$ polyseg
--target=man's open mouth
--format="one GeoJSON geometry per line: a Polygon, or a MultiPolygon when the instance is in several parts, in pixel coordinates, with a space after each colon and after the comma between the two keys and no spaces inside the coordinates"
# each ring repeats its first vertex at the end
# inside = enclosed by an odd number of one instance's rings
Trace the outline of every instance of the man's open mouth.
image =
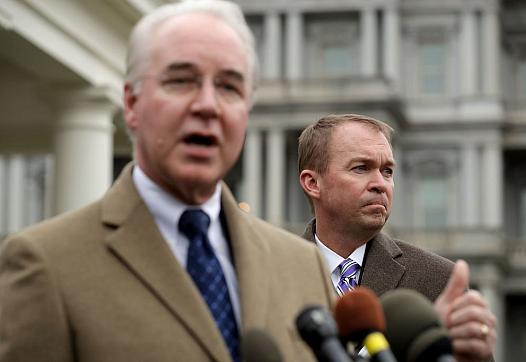
{"type": "Polygon", "coordinates": [[[187,136],[184,140],[185,143],[195,145],[208,147],[213,146],[217,144],[217,140],[216,137],[212,136],[200,135],[196,134],[192,134],[192,135],[187,136]]]}

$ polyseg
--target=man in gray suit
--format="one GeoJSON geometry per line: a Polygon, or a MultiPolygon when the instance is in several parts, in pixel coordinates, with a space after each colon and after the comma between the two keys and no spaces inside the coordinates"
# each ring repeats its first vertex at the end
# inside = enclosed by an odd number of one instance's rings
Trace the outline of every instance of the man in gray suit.
{"type": "Polygon", "coordinates": [[[478,361],[490,358],[496,340],[495,319],[481,295],[475,291],[467,291],[469,280],[469,268],[463,260],[455,264],[448,260],[402,241],[392,239],[381,231],[390,214],[394,190],[393,176],[396,166],[391,147],[392,128],[379,120],[360,115],[348,114],[326,116],[304,130],[299,139],[299,162],[300,182],[313,207],[315,218],[308,224],[304,237],[309,240],[315,241],[326,258],[334,287],[341,294],[360,284],[369,287],[379,295],[395,288],[409,288],[418,291],[435,303],[435,307],[451,335],[455,355],[459,361],[478,361]]]}
{"type": "Polygon", "coordinates": [[[8,238],[4,243],[0,255],[0,362],[45,361],[49,362],[208,361],[224,362],[241,360],[239,345],[245,331],[255,328],[265,329],[273,337],[287,361],[314,361],[314,356],[296,333],[294,319],[307,303],[330,307],[334,294],[327,278],[323,258],[315,247],[240,210],[228,188],[221,180],[238,158],[243,144],[256,74],[256,60],[252,36],[237,4],[218,0],[180,2],[161,7],[141,20],[131,34],[124,98],[124,116],[134,142],[136,162],[126,167],[117,181],[102,199],[88,206],[34,226],[8,238]]]}

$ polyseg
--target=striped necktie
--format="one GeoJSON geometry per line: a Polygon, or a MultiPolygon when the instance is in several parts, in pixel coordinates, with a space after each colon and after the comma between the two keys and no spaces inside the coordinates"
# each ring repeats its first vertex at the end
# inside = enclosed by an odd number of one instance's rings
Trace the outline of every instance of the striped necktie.
{"type": "Polygon", "coordinates": [[[360,265],[351,259],[350,258],[344,260],[338,267],[340,270],[341,274],[339,282],[338,281],[337,291],[339,295],[343,295],[345,293],[354,289],[358,284],[358,273],[360,269],[360,265]]]}

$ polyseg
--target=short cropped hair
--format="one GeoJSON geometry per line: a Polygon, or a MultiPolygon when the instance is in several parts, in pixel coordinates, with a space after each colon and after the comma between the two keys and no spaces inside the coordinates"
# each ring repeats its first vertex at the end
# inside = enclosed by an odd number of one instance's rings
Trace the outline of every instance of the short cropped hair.
{"type": "Polygon", "coordinates": [[[299,173],[306,169],[312,170],[322,175],[326,174],[329,164],[329,149],[332,133],[335,128],[340,125],[349,122],[354,122],[366,124],[384,134],[390,145],[394,129],[387,124],[371,117],[357,114],[343,114],[341,115],[332,115],[324,116],[315,123],[309,126],[301,133],[298,143],[298,163],[299,173]]]}
{"type": "Polygon", "coordinates": [[[143,17],[134,27],[129,38],[126,74],[126,81],[131,85],[134,92],[137,93],[140,91],[141,81],[151,56],[151,43],[153,35],[157,28],[165,21],[171,18],[185,14],[194,13],[208,13],[218,17],[234,30],[241,40],[242,44],[246,48],[248,65],[252,78],[252,85],[254,88],[257,80],[258,68],[254,37],[244,17],[239,5],[229,1],[219,0],[184,0],[184,1],[162,5],[143,17]]]}

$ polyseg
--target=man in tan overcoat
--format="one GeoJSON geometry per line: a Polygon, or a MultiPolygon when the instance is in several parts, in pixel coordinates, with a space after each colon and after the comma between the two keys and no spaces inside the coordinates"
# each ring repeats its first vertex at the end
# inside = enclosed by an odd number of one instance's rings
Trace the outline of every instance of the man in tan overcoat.
{"type": "Polygon", "coordinates": [[[165,5],[143,18],[133,30],[130,43],[124,101],[124,116],[134,142],[135,162],[127,166],[113,186],[102,199],[88,206],[44,222],[9,237],[3,244],[0,256],[0,362],[109,362],[238,361],[242,358],[239,347],[245,332],[253,328],[263,328],[274,338],[286,361],[313,361],[314,357],[295,331],[294,319],[307,303],[330,307],[333,295],[323,260],[315,246],[249,215],[239,209],[227,186],[221,180],[239,157],[244,140],[255,80],[256,61],[252,36],[237,5],[219,0],[206,0],[165,5]]]}

